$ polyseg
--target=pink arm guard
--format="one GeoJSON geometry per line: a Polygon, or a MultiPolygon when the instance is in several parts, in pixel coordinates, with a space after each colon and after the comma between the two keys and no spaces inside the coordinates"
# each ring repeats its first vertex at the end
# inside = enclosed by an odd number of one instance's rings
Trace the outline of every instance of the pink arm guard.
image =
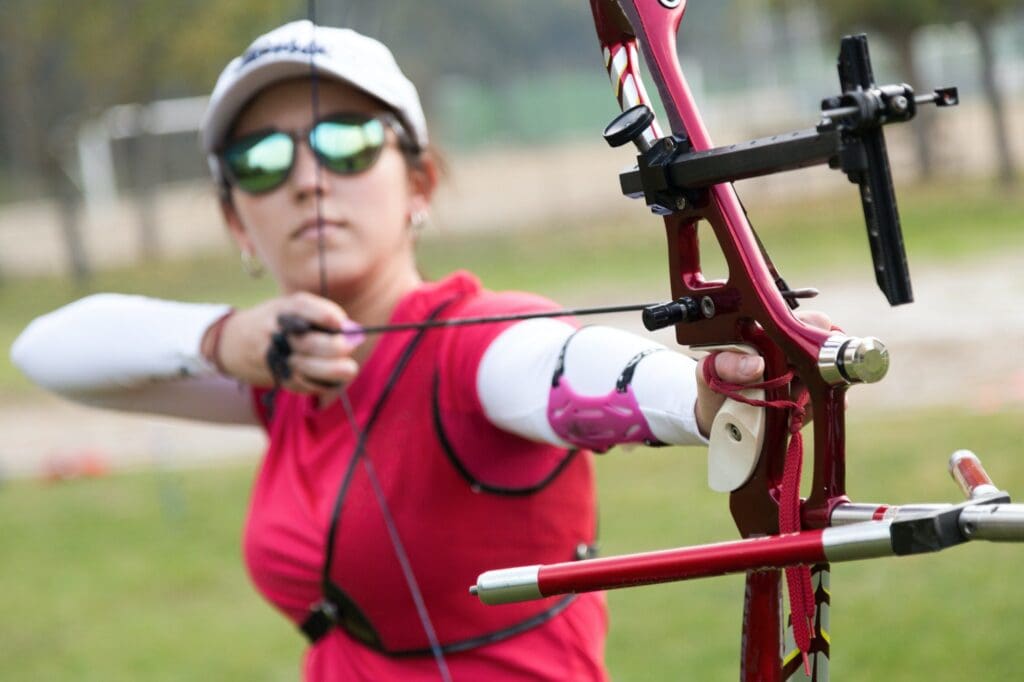
{"type": "Polygon", "coordinates": [[[569,443],[601,453],[605,452],[615,445],[627,443],[644,443],[651,446],[663,445],[653,434],[640,408],[630,383],[636,366],[646,355],[661,349],[653,348],[640,352],[629,361],[617,380],[615,388],[604,396],[586,396],[578,394],[569,385],[564,375],[564,356],[569,343],[576,334],[572,334],[563,346],[552,382],[547,409],[548,421],[556,434],[569,443]]]}

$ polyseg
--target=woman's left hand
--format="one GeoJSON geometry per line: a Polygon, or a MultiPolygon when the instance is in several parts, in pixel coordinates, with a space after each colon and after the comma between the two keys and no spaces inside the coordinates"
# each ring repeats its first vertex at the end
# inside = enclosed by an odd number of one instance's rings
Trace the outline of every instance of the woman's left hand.
{"type": "MultiPolygon", "coordinates": [[[[745,385],[761,381],[764,370],[764,361],[761,356],[726,351],[701,359],[696,368],[698,396],[695,408],[695,414],[698,427],[702,435],[708,436],[713,421],[718,411],[725,402],[725,396],[712,390],[703,379],[703,364],[714,357],[716,374],[726,382],[745,385]]],[[[795,315],[806,324],[827,330],[832,326],[830,318],[823,313],[816,311],[801,311],[795,315]]]]}

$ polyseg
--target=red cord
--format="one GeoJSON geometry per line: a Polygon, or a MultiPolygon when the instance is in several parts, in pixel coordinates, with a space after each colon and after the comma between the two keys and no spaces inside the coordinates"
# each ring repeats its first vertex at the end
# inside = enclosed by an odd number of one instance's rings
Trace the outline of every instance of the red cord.
{"type": "MultiPolygon", "coordinates": [[[[791,436],[785,458],[779,503],[779,533],[799,532],[801,528],[799,491],[803,457],[803,444],[801,432],[805,417],[808,395],[805,391],[795,400],[758,400],[745,397],[739,391],[750,389],[774,389],[789,385],[795,376],[793,370],[771,380],[746,385],[727,382],[719,377],[715,368],[715,358],[718,353],[713,353],[705,359],[702,372],[704,380],[711,389],[729,398],[752,406],[784,409],[789,412],[789,432],[791,436]]],[[[794,639],[802,655],[805,672],[810,676],[809,654],[812,630],[814,626],[815,605],[809,565],[786,567],[785,573],[790,600],[791,617],[794,639]]]]}

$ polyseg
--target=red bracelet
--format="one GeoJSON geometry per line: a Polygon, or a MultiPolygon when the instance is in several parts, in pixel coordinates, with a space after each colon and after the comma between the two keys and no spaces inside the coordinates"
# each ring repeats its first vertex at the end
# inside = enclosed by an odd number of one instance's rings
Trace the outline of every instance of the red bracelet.
{"type": "Polygon", "coordinates": [[[231,308],[211,325],[208,329],[206,335],[209,352],[204,354],[206,358],[215,368],[220,375],[229,376],[220,357],[220,345],[223,329],[229,318],[235,314],[236,310],[231,308]]]}

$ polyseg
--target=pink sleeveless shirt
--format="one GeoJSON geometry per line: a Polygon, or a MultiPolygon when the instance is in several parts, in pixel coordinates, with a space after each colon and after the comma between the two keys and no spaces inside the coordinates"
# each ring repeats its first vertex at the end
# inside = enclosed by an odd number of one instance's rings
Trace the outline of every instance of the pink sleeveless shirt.
{"type": "MultiPolygon", "coordinates": [[[[509,323],[425,331],[393,386],[384,386],[416,332],[383,335],[348,392],[361,431],[384,393],[380,414],[369,430],[364,455],[377,475],[439,641],[444,644],[501,632],[543,614],[560,603],[560,598],[495,607],[484,606],[466,591],[480,572],[493,568],[573,560],[576,547],[593,543],[596,526],[591,454],[530,442],[496,428],[486,419],[476,393],[476,371],[486,347],[509,323]]],[[[243,546],[248,570],[260,592],[298,626],[320,598],[326,536],[341,481],[352,459],[357,438],[339,401],[319,410],[310,397],[278,391],[270,411],[264,404],[265,390],[253,393],[270,441],[253,493],[243,546]]],[[[429,646],[364,463],[357,462],[341,506],[332,559],[331,580],[371,623],[385,649],[393,652],[429,646]]],[[[542,623],[496,642],[445,656],[453,680],[602,680],[606,617],[602,595],[583,595],[542,623]]],[[[335,626],[308,651],[304,670],[308,680],[440,680],[432,656],[394,657],[374,650],[335,626]]],[[[398,304],[391,322],[419,321],[442,306],[440,317],[477,316],[550,309],[552,303],[528,294],[486,292],[470,274],[458,273],[442,281],[421,286],[398,304]]]]}

